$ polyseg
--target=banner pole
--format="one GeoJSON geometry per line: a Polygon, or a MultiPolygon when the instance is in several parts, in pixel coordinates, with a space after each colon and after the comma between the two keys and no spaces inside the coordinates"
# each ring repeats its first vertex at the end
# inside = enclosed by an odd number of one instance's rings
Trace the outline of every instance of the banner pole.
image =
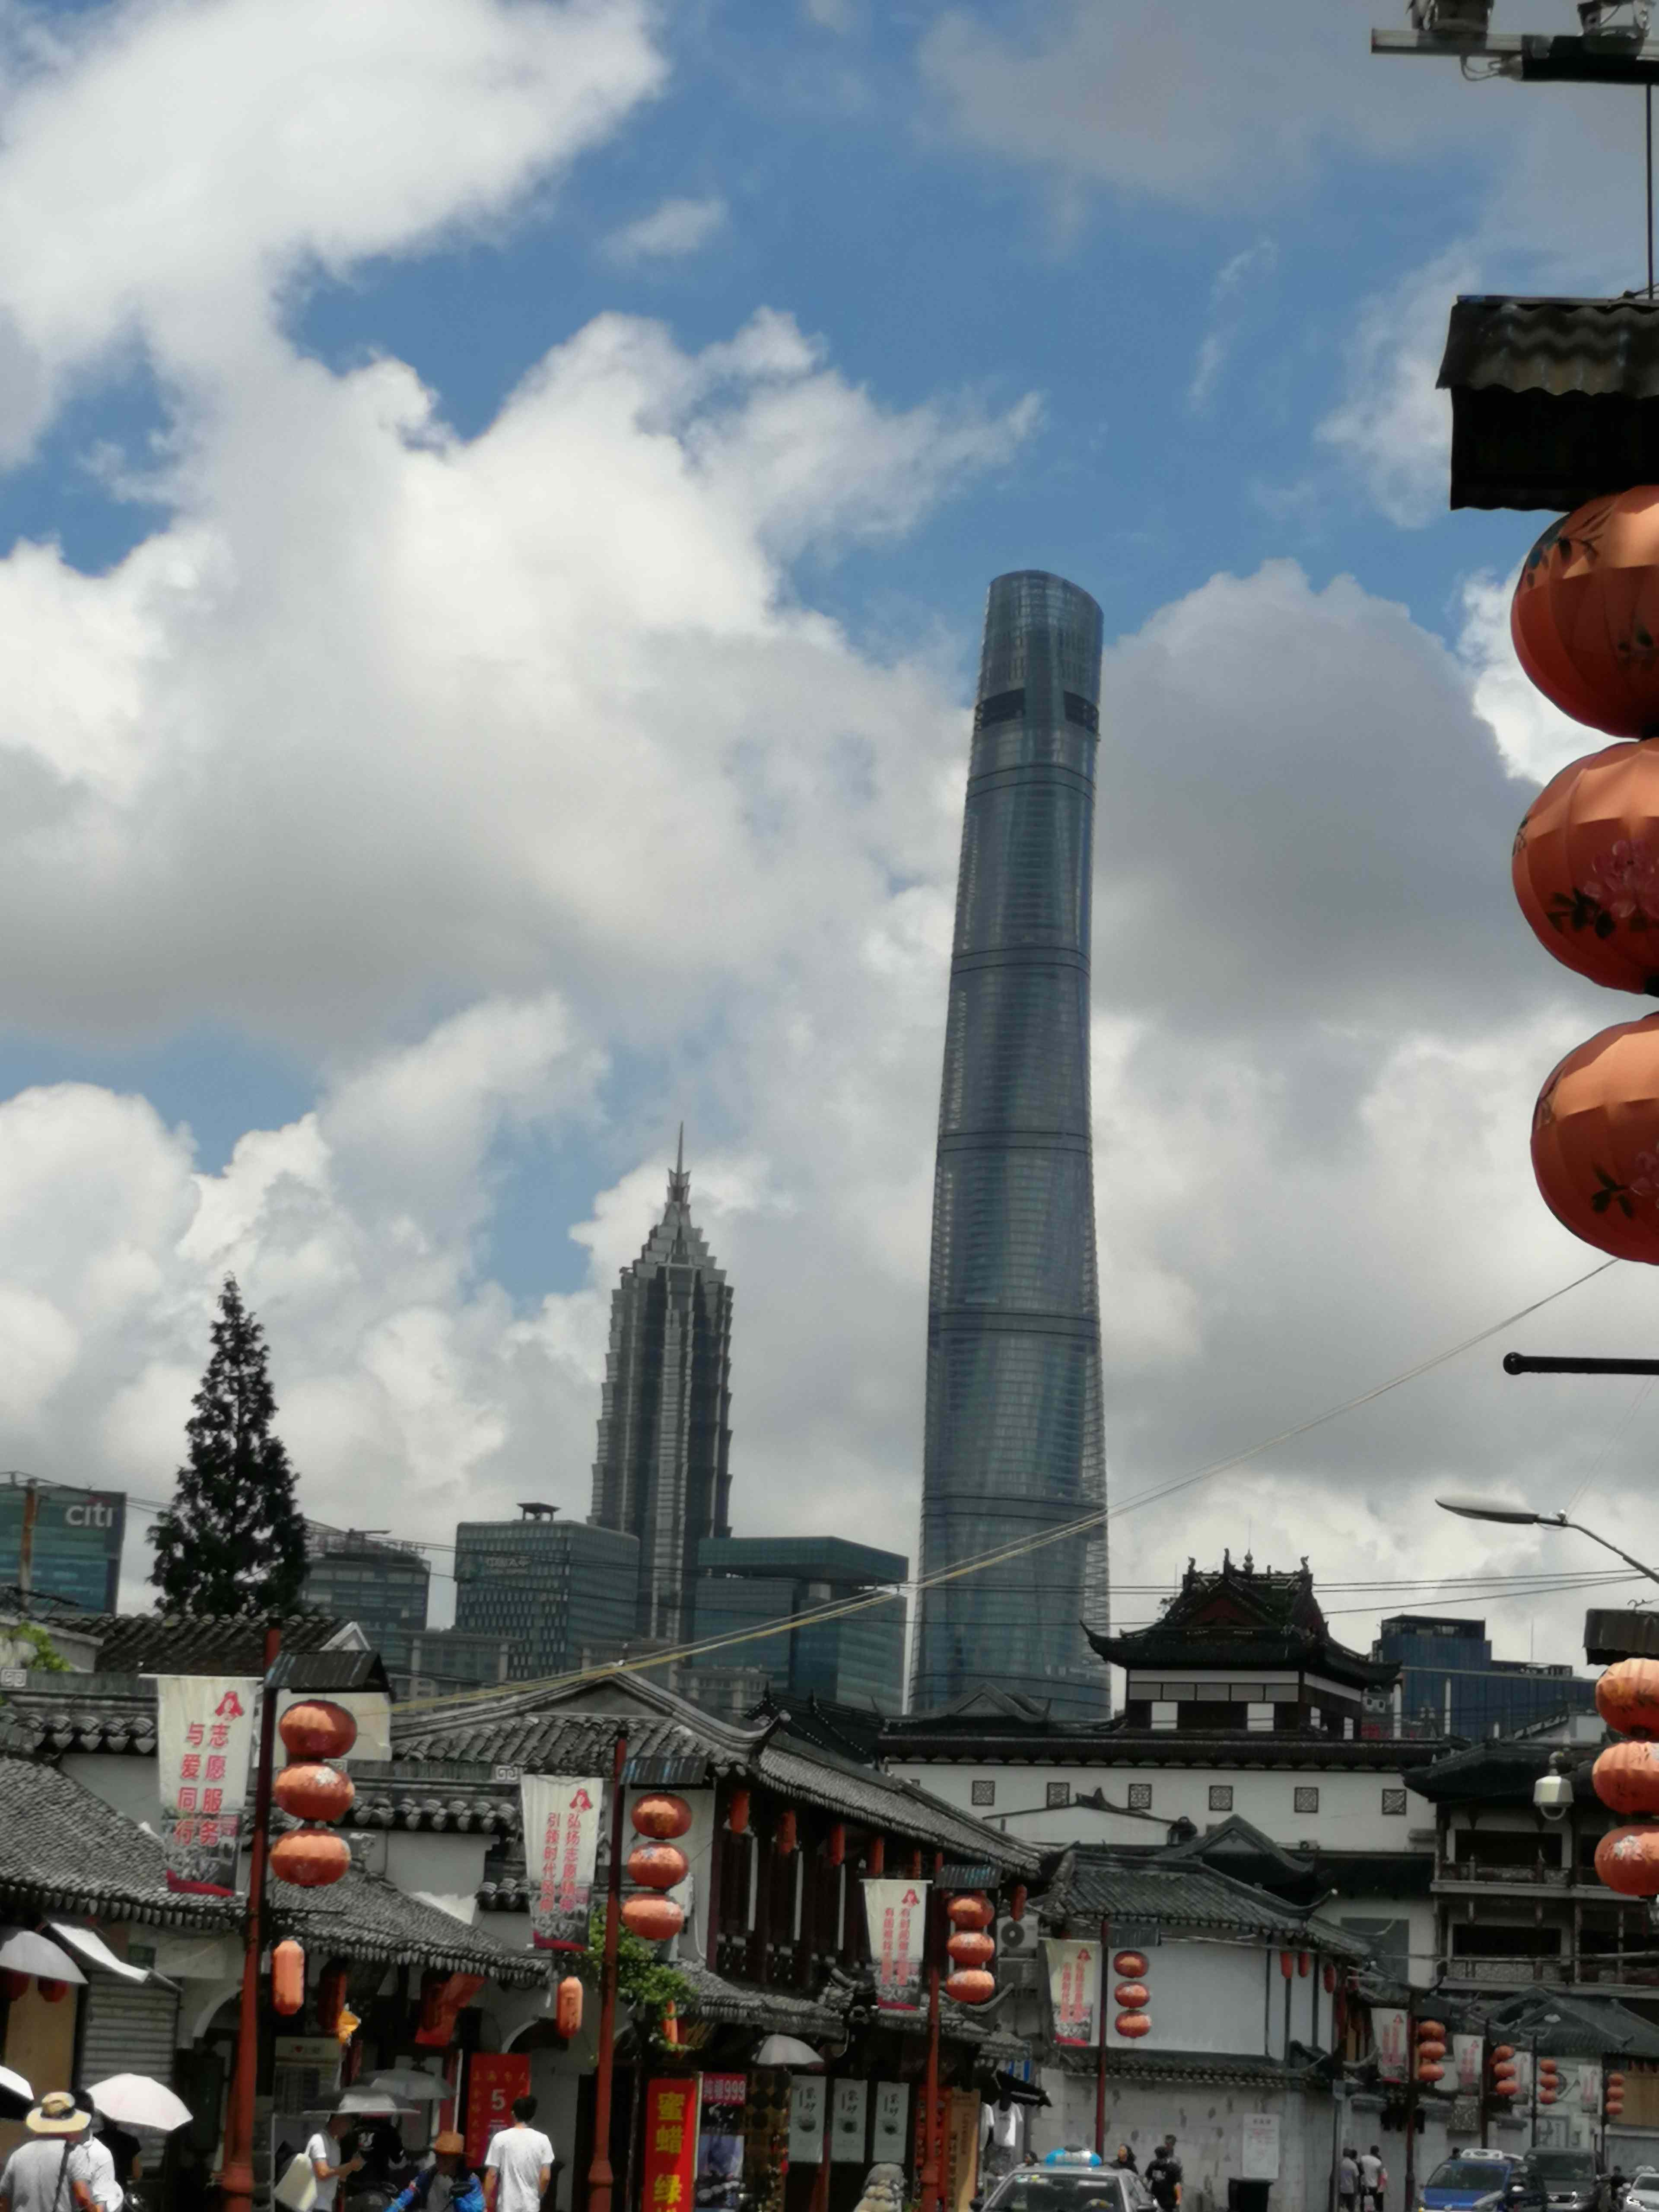
{"type": "Polygon", "coordinates": [[[1098,2014],[1094,2149],[1103,2164],[1106,2101],[1107,2015],[1107,1954],[1109,1939],[1109,1919],[1103,1914],[1099,1924],[1097,2001],[1098,2014]]]}
{"type": "Polygon", "coordinates": [[[252,2157],[258,2040],[259,1990],[267,1840],[271,1807],[276,1694],[270,1679],[281,1650],[281,1631],[274,1626],[266,1627],[264,1647],[264,1666],[251,1847],[244,1956],[234,2063],[226,2112],[221,2181],[222,2212],[252,2212],[254,2185],[252,2157]]]}
{"type": "Polygon", "coordinates": [[[621,1887],[625,1792],[623,1780],[628,1738],[625,1730],[618,1730],[614,1747],[611,1814],[611,1828],[595,2087],[593,2152],[587,2175],[587,2212],[611,2212],[614,2174],[610,2158],[610,2141],[621,1887]]]}

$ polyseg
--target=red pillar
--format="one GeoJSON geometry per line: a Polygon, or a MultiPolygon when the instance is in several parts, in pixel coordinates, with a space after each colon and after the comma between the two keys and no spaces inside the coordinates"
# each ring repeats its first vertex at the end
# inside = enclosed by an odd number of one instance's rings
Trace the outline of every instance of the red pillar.
{"type": "Polygon", "coordinates": [[[927,1915],[927,1966],[928,1986],[928,2037],[925,2087],[926,2130],[923,2159],[919,2179],[920,2212],[938,2212],[941,2203],[940,2148],[939,2040],[940,1978],[939,1958],[939,1929],[942,1916],[938,1881],[943,1862],[942,1853],[935,1852],[927,1915]]]}
{"type": "Polygon", "coordinates": [[[614,2178],[609,2154],[612,2094],[614,2027],[617,1994],[617,1963],[619,1936],[625,1792],[622,1779],[626,1755],[627,1733],[621,1731],[616,1740],[613,1758],[610,1844],[595,2091],[593,2153],[588,2172],[587,2212],[611,2212],[614,2178]]]}
{"type": "Polygon", "coordinates": [[[227,2106],[222,2172],[222,2212],[252,2212],[254,2182],[252,2156],[259,2014],[259,1979],[263,1939],[263,1909],[271,1792],[276,1699],[269,1678],[281,1648],[280,1630],[268,1626],[264,1647],[265,1680],[263,1691],[251,1845],[244,1960],[235,2057],[227,2106]]]}

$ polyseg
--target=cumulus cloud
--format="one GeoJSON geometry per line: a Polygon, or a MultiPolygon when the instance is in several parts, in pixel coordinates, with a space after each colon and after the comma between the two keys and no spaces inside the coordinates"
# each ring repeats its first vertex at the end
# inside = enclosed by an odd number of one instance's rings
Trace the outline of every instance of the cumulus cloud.
{"type": "Polygon", "coordinates": [[[1381,512],[1401,527],[1420,526],[1444,509],[1450,450],[1450,397],[1436,386],[1451,299],[1474,288],[1475,272],[1461,250],[1438,258],[1360,307],[1345,355],[1343,396],[1318,427],[1316,436],[1354,471],[1381,512]]]}
{"type": "Polygon", "coordinates": [[[725,200],[716,194],[699,198],[670,197],[647,214],[614,233],[605,243],[611,258],[624,263],[659,258],[677,258],[696,253],[724,228],[729,215],[725,200]]]}

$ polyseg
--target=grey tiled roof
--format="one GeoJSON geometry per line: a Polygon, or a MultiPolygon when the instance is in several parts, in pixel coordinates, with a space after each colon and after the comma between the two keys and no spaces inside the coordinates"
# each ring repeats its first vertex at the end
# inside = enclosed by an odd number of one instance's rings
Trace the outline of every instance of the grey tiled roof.
{"type": "Polygon", "coordinates": [[[1438,381],[1439,386],[1648,398],[1659,398],[1659,302],[1632,297],[1617,299],[1470,295],[1458,298],[1453,308],[1438,381]]]}
{"type": "MultiPolygon", "coordinates": [[[[193,1618],[151,1614],[82,1614],[63,1620],[63,1626],[99,1638],[98,1669],[100,1674],[218,1673],[264,1675],[264,1620],[228,1617],[193,1618]]],[[[330,1615],[306,1612],[277,1620],[284,1655],[315,1653],[328,1648],[352,1629],[352,1624],[330,1615]]],[[[360,1631],[349,1638],[354,1645],[362,1642],[360,1631]]]]}
{"type": "MultiPolygon", "coordinates": [[[[1304,2065],[1257,2055],[1193,2051],[1158,2051],[1115,2045],[1109,2056],[1108,2087],[1164,2082],[1200,2087],[1232,2084],[1270,2087],[1303,2085],[1322,2070],[1312,2053],[1304,2065]]],[[[1098,2063],[1095,2052],[1057,2046],[1043,2063],[1067,2072],[1094,2076],[1098,2063]]]]}
{"type": "Polygon", "coordinates": [[[1036,1901],[1042,1920],[1051,1926],[1071,1921],[1093,1924],[1103,1917],[1156,1920],[1169,1928],[1218,1928],[1358,1960],[1367,1955],[1364,1948],[1335,1924],[1302,1912],[1261,1890],[1206,1866],[1170,1854],[1150,1856],[1108,1849],[1076,1846],[1062,1853],[1047,1891],[1036,1901]]]}
{"type": "Polygon", "coordinates": [[[0,1908],[9,1913],[52,1911],[155,1924],[229,1929],[240,1926],[240,1909],[234,1900],[185,1896],[167,1890],[163,1850],[157,1838],[51,1765],[0,1755],[0,1908]]]}
{"type": "Polygon", "coordinates": [[[25,1688],[6,1692],[3,1711],[7,1747],[56,1755],[70,1752],[101,1752],[154,1756],[156,1748],[155,1686],[136,1675],[31,1673],[25,1688]]]}
{"type": "Polygon", "coordinates": [[[273,1879],[267,1891],[268,1917],[277,1932],[292,1935],[319,1954],[484,1975],[508,1985],[532,1986],[549,1980],[548,1955],[496,1942],[486,1929],[473,1927],[356,1866],[341,1881],[327,1887],[303,1890],[273,1879]]]}
{"type": "Polygon", "coordinates": [[[676,1960],[673,1969],[685,1979],[693,1991],[692,2011],[705,2019],[806,2038],[840,2037],[845,2024],[840,2015],[819,1999],[805,1993],[762,1988],[729,1981],[696,1960],[676,1960]]]}

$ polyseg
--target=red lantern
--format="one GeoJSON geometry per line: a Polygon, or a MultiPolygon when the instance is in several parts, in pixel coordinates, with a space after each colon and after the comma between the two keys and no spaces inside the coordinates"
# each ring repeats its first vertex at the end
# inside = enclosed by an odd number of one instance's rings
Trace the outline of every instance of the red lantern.
{"type": "Polygon", "coordinates": [[[844,1822],[836,1822],[831,1826],[826,1843],[825,1854],[827,1863],[831,1867],[839,1867],[843,1863],[845,1856],[846,1829],[844,1822]]]}
{"type": "Polygon", "coordinates": [[[982,1893],[963,1893],[951,1897],[946,1903],[946,1915],[953,1929],[971,1931],[986,1929],[991,1926],[994,1918],[994,1910],[989,1899],[982,1893]]]}
{"type": "Polygon", "coordinates": [[[1152,2024],[1149,2015],[1142,2009],[1120,2012],[1115,2018],[1114,2025],[1116,2033],[1128,2039],[1139,2039],[1151,2033],[1152,2024]]]}
{"type": "Polygon", "coordinates": [[[299,2012],[303,2006],[305,1988],[305,1959],[302,1947],[291,1938],[276,1943],[271,1956],[272,2003],[277,2014],[289,2017],[299,2012]]]}
{"type": "Polygon", "coordinates": [[[321,1764],[289,1765],[278,1771],[273,1778],[273,1794],[281,1810],[303,1820],[330,1823],[339,1821],[355,1802],[355,1786],[349,1777],[333,1766],[321,1764]]]}
{"type": "Polygon", "coordinates": [[[1437,2038],[1430,2038],[1420,2040],[1417,2047],[1417,2054],[1419,2060],[1426,2063],[1437,2063],[1444,2059],[1448,2047],[1444,2041],[1437,2038]]]}
{"type": "Polygon", "coordinates": [[[1659,1826],[1620,1826],[1608,1832],[1597,1844],[1595,1855],[1595,1873],[1604,1885],[1620,1894],[1641,1898],[1659,1896],[1659,1826]]]}
{"type": "Polygon", "coordinates": [[[1322,1986],[1327,1993],[1334,1993],[1336,1984],[1336,1974],[1334,1964],[1328,1960],[1323,1965],[1322,1972],[1322,1986]]]}
{"type": "Polygon", "coordinates": [[[1625,1735],[1644,1739],[1659,1734],[1659,1661],[1644,1658],[1626,1658],[1608,1668],[1595,1684],[1595,1698],[1598,1712],[1610,1729],[1625,1735]]]}
{"type": "Polygon", "coordinates": [[[669,1840],[688,1832],[694,1817],[690,1805],[682,1797],[664,1792],[654,1792],[635,1802],[630,1816],[635,1832],[650,1838],[669,1840]]]}
{"type": "Polygon", "coordinates": [[[1431,2085],[1443,2079],[1444,2069],[1441,2063],[1426,2060],[1419,2064],[1416,2069],[1417,2079],[1420,2082],[1431,2085]]]}
{"type": "Polygon", "coordinates": [[[1289,1950],[1281,1950],[1279,1956],[1280,1971],[1283,1978],[1288,1980],[1291,1978],[1294,1968],[1294,1956],[1289,1950]]]}
{"type": "Polygon", "coordinates": [[[690,1867],[685,1853],[672,1843],[651,1841],[636,1844],[629,1855],[625,1866],[629,1879],[640,1887],[657,1891],[667,1891],[685,1879],[690,1867]]]}
{"type": "Polygon", "coordinates": [[[946,1949],[951,1959],[957,1965],[965,1967],[984,1967],[989,1966],[995,1955],[995,1941],[989,1934],[968,1930],[956,1930],[947,1939],[946,1949]]]}
{"type": "Polygon", "coordinates": [[[787,1808],[779,1814],[775,1832],[775,1847],[780,1854],[786,1856],[793,1855],[797,1849],[798,1840],[798,1817],[793,1808],[787,1808]]]}
{"type": "Polygon", "coordinates": [[[1495,2068],[1514,2060],[1516,2054],[1514,2047],[1505,2045],[1500,2045],[1494,2047],[1491,2056],[1495,2068]]]}
{"type": "Polygon", "coordinates": [[[17,1969],[7,1968],[0,1971],[0,1984],[9,1998],[14,2001],[22,1998],[28,1990],[31,1978],[27,1972],[17,1969]]]}
{"type": "Polygon", "coordinates": [[[563,1978],[558,1984],[556,2011],[556,2027],[557,2033],[569,2041],[580,2033],[582,2025],[584,1990],[580,1979],[573,1974],[563,1978]]]}
{"type": "MultiPolygon", "coordinates": [[[[317,2011],[319,2031],[325,2035],[336,2033],[345,2008],[349,1984],[347,1966],[337,1960],[326,1966],[319,1977],[317,1995],[317,2011]]],[[[438,1986],[441,1988],[444,1978],[440,1977],[438,1986]]]]}
{"type": "Polygon", "coordinates": [[[1540,2106],[1552,2106],[1558,2100],[1556,2090],[1540,2087],[1538,2100],[1540,2106]]]}
{"type": "Polygon", "coordinates": [[[1659,489],[1639,486],[1588,502],[1545,531],[1528,555],[1511,605],[1511,632],[1517,656],[1528,677],[1565,714],[1614,736],[1643,737],[1659,726],[1659,489]]]}
{"type": "Polygon", "coordinates": [[[629,1931],[644,1941],[651,1942],[665,1942],[679,1932],[684,1923],[684,1911],[677,1902],[665,1896],[647,1893],[627,1898],[622,1907],[622,1920],[629,1931]]]}
{"type": "Polygon", "coordinates": [[[308,1699],[291,1705],[283,1715],[277,1726],[281,1739],[291,1759],[300,1762],[324,1761],[343,1758],[349,1753],[357,1737],[357,1723],[351,1712],[339,1705],[323,1699],[308,1699]]]}
{"type": "Polygon", "coordinates": [[[728,1800],[727,1825],[732,1833],[740,1835],[746,1833],[749,1827],[750,1806],[750,1791],[746,1789],[738,1788],[732,1790],[728,1800]]]}
{"type": "Polygon", "coordinates": [[[876,1836],[871,1841],[867,1848],[866,1860],[866,1873],[872,1878],[880,1876],[884,1870],[885,1839],[881,1836],[876,1836]]]}
{"type": "Polygon", "coordinates": [[[1544,2057],[1539,2061],[1539,2073],[1541,2082],[1553,2083],[1559,2080],[1559,2065],[1557,2061],[1551,2057],[1544,2057]]]}
{"type": "Polygon", "coordinates": [[[1534,1107],[1531,1143],[1533,1167],[1540,1194],[1559,1220],[1580,1239],[1616,1257],[1652,1262],[1659,1260],[1659,1018],[1658,1015],[1605,1029],[1569,1054],[1549,1075],[1534,1107]]]}
{"type": "Polygon", "coordinates": [[[1149,1992],[1146,1984],[1132,1981],[1118,1983],[1114,1991],[1114,1999],[1118,2006],[1127,2010],[1135,2011],[1144,2009],[1149,2002],[1149,1992]]]}
{"type": "Polygon", "coordinates": [[[1311,1965],[1311,1955],[1304,1951],[1298,1954],[1297,1960],[1297,1973],[1300,1978],[1306,1978],[1310,1974],[1311,1965]]]}
{"type": "Polygon", "coordinates": [[[958,2003],[978,2006],[987,2002],[995,1992],[994,1976],[981,1969],[965,1967],[952,1972],[944,1984],[945,1993],[958,2003]]]}
{"type": "Polygon", "coordinates": [[[70,1985],[66,1981],[47,1977],[37,1977],[37,1987],[40,1996],[45,2002],[54,2005],[62,2002],[67,1993],[70,1985]]]}
{"type": "Polygon", "coordinates": [[[1447,2032],[1445,2024],[1431,2019],[1425,2019],[1417,2023],[1416,2031],[1417,2040],[1420,2043],[1432,2039],[1444,2040],[1447,2032]]]}
{"type": "Polygon", "coordinates": [[[325,1887],[339,1881],[351,1865],[350,1848],[343,1838],[325,1829],[307,1826],[281,1836],[270,1850],[269,1870],[280,1880],[301,1887],[325,1887]]]}
{"type": "Polygon", "coordinates": [[[1650,744],[1619,744],[1576,762],[1559,774],[1534,802],[1520,826],[1512,851],[1512,879],[1521,909],[1544,947],[1565,966],[1607,988],[1659,994],[1659,750],[1650,744]]]}
{"type": "Polygon", "coordinates": [[[1026,1884],[1015,1885],[1011,1895],[1010,1908],[1010,1917],[1017,1923],[1023,1920],[1028,1894],[1026,1884]]]}
{"type": "Polygon", "coordinates": [[[1514,2076],[1506,2076],[1495,2081],[1493,2084],[1493,2094],[1499,2098],[1509,2099],[1516,2097],[1518,2094],[1518,2084],[1514,2076]]]}
{"type": "Polygon", "coordinates": [[[1126,1949],[1115,1954],[1113,1962],[1114,1972],[1125,1978],[1138,1980],[1146,1978],[1149,1971],[1147,1960],[1141,1953],[1126,1949]]]}
{"type": "Polygon", "coordinates": [[[1621,2071],[1610,2070],[1606,2076],[1606,2087],[1609,2093],[1622,2093],[1626,2085],[1626,2077],[1621,2071]]]}

